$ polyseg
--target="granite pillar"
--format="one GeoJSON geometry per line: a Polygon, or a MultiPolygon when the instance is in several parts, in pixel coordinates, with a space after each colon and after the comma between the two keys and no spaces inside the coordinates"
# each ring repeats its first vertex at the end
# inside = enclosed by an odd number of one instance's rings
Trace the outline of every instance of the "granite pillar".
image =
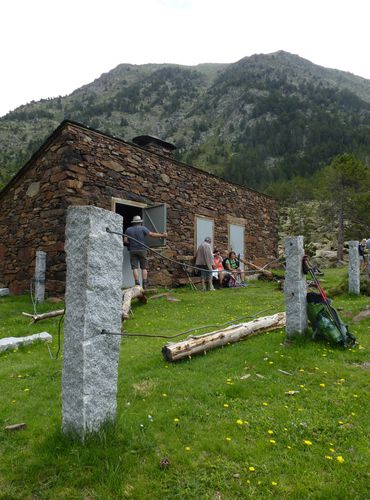
{"type": "Polygon", "coordinates": [[[42,251],[36,251],[36,256],[35,273],[34,278],[35,294],[35,298],[37,302],[42,302],[45,298],[45,285],[46,263],[46,252],[42,251]]]}
{"type": "Polygon", "coordinates": [[[360,264],[359,253],[358,249],[359,243],[358,241],[349,241],[349,255],[348,278],[348,292],[351,294],[360,295],[360,264]]]}
{"type": "Polygon", "coordinates": [[[286,337],[288,341],[298,334],[303,334],[307,328],[307,286],[306,277],[303,272],[302,261],[304,254],[304,239],[302,235],[295,237],[286,237],[285,242],[286,268],[284,289],[286,310],[286,337]]]}
{"type": "Polygon", "coordinates": [[[122,236],[108,233],[106,228],[122,233],[122,216],[93,206],[71,206],[67,211],[66,242],[65,246],[67,269],[66,284],[62,384],[62,428],[64,432],[74,431],[83,438],[86,433],[99,430],[102,424],[115,419],[119,352],[120,348],[120,336],[100,335],[103,329],[112,332],[121,332],[122,282],[122,259],[123,251],[122,236]]]}

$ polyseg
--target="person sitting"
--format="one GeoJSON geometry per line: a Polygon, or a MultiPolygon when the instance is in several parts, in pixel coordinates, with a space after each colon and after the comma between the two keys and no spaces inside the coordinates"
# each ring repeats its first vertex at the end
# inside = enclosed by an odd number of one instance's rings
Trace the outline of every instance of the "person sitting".
{"type": "Polygon", "coordinates": [[[220,251],[215,249],[214,251],[212,268],[214,270],[212,274],[213,278],[219,282],[219,286],[222,287],[223,280],[225,272],[224,273],[223,260],[220,251]]]}
{"type": "Polygon", "coordinates": [[[240,267],[240,262],[236,255],[235,251],[230,251],[228,257],[225,261],[225,267],[232,275],[235,280],[235,282],[239,276],[241,281],[244,281],[244,274],[240,267]]]}
{"type": "Polygon", "coordinates": [[[365,256],[366,248],[366,239],[362,239],[358,247],[359,255],[359,260],[360,270],[366,270],[366,254],[365,256]]]}

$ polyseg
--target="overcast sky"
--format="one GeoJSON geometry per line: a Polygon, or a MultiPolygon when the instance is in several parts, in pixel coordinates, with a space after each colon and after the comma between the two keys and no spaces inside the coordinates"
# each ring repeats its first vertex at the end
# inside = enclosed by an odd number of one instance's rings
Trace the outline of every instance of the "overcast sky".
{"type": "Polygon", "coordinates": [[[322,66],[343,70],[370,79],[369,34],[370,0],[65,0],[58,2],[51,0],[0,0],[0,25],[1,69],[0,116],[21,105],[34,100],[68,94],[122,63],[142,64],[147,63],[174,63],[190,65],[207,62],[233,62],[256,53],[268,53],[283,50],[296,54],[322,66]]]}

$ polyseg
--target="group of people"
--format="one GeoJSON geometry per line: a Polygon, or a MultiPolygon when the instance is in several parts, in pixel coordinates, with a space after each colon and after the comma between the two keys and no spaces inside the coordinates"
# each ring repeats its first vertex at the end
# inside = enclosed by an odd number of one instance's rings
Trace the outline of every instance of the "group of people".
{"type": "MultiPolygon", "coordinates": [[[[243,283],[244,279],[244,274],[240,266],[240,261],[243,262],[242,258],[237,258],[236,253],[232,250],[223,257],[220,251],[216,249],[212,252],[211,237],[206,237],[201,245],[197,248],[195,259],[195,267],[200,271],[203,290],[204,289],[214,290],[213,281],[214,279],[218,282],[220,287],[225,286],[236,286],[237,283],[243,283]]],[[[129,248],[131,266],[135,281],[135,285],[140,284],[139,277],[139,267],[142,272],[142,284],[145,289],[148,285],[148,273],[147,248],[144,242],[147,236],[155,238],[167,238],[167,232],[157,233],[151,231],[142,225],[143,219],[138,215],[133,217],[131,225],[126,231],[124,237],[124,244],[129,248]]],[[[363,238],[358,247],[360,262],[360,269],[367,272],[370,279],[370,238],[367,239],[363,238]]]]}
{"type": "Polygon", "coordinates": [[[237,283],[242,283],[244,280],[244,274],[240,266],[241,259],[237,257],[235,252],[233,251],[228,252],[227,256],[223,257],[220,251],[216,249],[212,252],[211,237],[206,237],[202,244],[198,247],[195,258],[195,266],[200,271],[202,286],[202,290],[215,290],[213,283],[214,278],[218,283],[220,287],[225,286],[237,286],[237,283]]]}
{"type": "Polygon", "coordinates": [[[359,252],[360,262],[360,269],[364,271],[367,269],[368,277],[370,277],[370,237],[366,240],[365,238],[361,240],[361,241],[358,248],[359,252]]]}
{"type": "MultiPolygon", "coordinates": [[[[200,271],[203,290],[207,289],[206,284],[209,290],[214,290],[213,279],[217,280],[220,287],[225,286],[236,286],[237,282],[242,283],[244,279],[244,274],[240,266],[240,258],[238,259],[235,252],[231,251],[227,256],[223,257],[220,251],[216,249],[212,252],[211,237],[206,237],[204,241],[197,249],[195,260],[195,267],[200,271]]],[[[147,247],[144,242],[147,236],[155,238],[167,238],[167,232],[157,233],[151,231],[143,225],[143,220],[139,215],[135,215],[131,221],[131,226],[126,229],[124,236],[124,244],[129,250],[131,266],[136,286],[140,284],[139,275],[139,269],[141,269],[142,277],[142,284],[144,289],[148,287],[148,270],[147,247]]]]}

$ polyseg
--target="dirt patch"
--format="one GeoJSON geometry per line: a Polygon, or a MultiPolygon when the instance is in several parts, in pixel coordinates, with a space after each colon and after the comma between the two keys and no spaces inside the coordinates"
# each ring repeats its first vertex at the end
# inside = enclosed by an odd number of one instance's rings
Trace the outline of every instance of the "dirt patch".
{"type": "Polygon", "coordinates": [[[133,388],[136,394],[138,394],[142,396],[148,396],[152,391],[155,386],[154,382],[150,379],[147,379],[140,382],[133,384],[133,388]]]}
{"type": "Polygon", "coordinates": [[[368,369],[370,368],[370,362],[365,362],[363,363],[352,363],[352,366],[361,367],[359,368],[368,369]]]}
{"type": "Polygon", "coordinates": [[[353,318],[353,322],[359,322],[362,320],[370,317],[370,309],[366,309],[362,311],[355,316],[353,318]]]}

